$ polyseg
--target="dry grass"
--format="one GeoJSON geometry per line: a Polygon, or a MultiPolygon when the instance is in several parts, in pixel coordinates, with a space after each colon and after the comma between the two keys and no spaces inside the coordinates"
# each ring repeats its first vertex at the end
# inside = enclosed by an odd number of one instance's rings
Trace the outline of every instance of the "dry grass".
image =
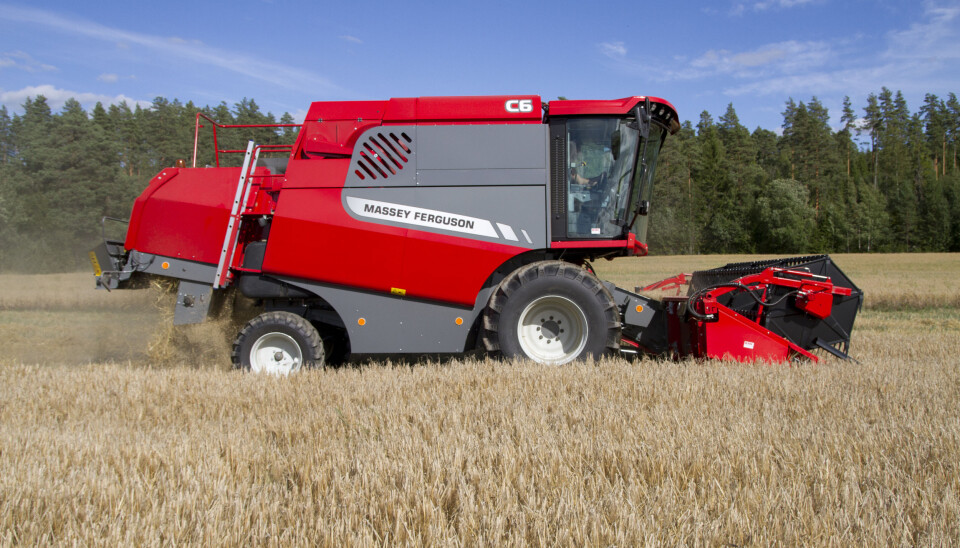
{"type": "MultiPolygon", "coordinates": [[[[387,363],[309,372],[284,379],[243,375],[206,362],[163,368],[145,366],[143,361],[75,366],[39,354],[31,366],[4,357],[0,366],[0,542],[42,544],[392,545],[397,544],[486,545],[887,545],[894,544],[957,545],[960,532],[960,307],[906,308],[891,311],[865,310],[854,333],[855,364],[835,361],[791,367],[736,364],[613,360],[558,368],[470,360],[402,367],[387,363]]],[[[837,261],[871,298],[871,283],[897,300],[899,279],[870,278],[873,258],[849,257],[837,261]]],[[[930,279],[954,279],[935,291],[956,293],[956,272],[929,266],[930,279]]],[[[721,264],[701,257],[689,270],[681,257],[663,275],[721,264]]],[[[923,281],[925,267],[909,273],[923,281]]]]}
{"type": "Polygon", "coordinates": [[[91,273],[72,273],[68,274],[50,274],[32,275],[6,274],[0,275],[0,311],[74,310],[86,312],[104,310],[136,310],[149,306],[155,297],[149,291],[117,291],[111,292],[95,290],[94,278],[91,273]]]}

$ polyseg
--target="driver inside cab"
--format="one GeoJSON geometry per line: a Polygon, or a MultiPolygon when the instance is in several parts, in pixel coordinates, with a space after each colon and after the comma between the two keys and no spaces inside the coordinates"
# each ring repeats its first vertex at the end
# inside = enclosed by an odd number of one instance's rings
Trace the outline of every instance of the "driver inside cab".
{"type": "Polygon", "coordinates": [[[594,187],[602,181],[613,163],[613,158],[609,148],[600,146],[595,143],[589,143],[582,145],[575,141],[571,141],[570,156],[570,183],[590,187],[594,187]]]}

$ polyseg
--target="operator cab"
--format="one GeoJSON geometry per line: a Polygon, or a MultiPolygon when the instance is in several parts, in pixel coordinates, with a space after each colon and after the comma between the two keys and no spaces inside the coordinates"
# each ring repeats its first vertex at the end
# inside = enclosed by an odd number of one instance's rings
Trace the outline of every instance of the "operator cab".
{"type": "Polygon", "coordinates": [[[550,103],[548,118],[551,143],[551,214],[552,238],[554,242],[577,241],[601,243],[628,239],[631,233],[639,243],[646,239],[647,217],[658,155],[666,135],[677,131],[679,127],[675,108],[660,98],[632,97],[613,101],[554,101],[550,103]]]}

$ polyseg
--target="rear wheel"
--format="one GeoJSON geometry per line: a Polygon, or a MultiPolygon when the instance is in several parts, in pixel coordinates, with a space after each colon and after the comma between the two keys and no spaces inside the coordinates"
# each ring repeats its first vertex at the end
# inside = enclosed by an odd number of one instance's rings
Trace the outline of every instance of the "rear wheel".
{"type": "Polygon", "coordinates": [[[232,359],[235,366],[257,373],[268,373],[284,375],[297,371],[304,367],[319,367],[324,365],[324,348],[319,334],[312,324],[304,318],[290,312],[275,311],[261,314],[246,324],[239,334],[233,345],[232,359]]]}
{"type": "Polygon", "coordinates": [[[545,261],[532,264],[517,270],[504,279],[493,294],[484,315],[484,341],[488,351],[499,351],[504,357],[523,357],[546,365],[558,365],[591,356],[595,358],[615,352],[619,348],[620,328],[619,314],[611,294],[596,277],[584,269],[561,261],[545,261]]]}

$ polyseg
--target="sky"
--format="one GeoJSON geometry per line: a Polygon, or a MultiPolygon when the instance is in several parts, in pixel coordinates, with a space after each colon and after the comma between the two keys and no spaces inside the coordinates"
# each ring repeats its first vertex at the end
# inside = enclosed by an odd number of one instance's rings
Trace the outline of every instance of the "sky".
{"type": "Polygon", "coordinates": [[[446,95],[538,94],[545,99],[609,99],[637,95],[659,96],[675,104],[681,118],[696,123],[704,110],[718,119],[732,102],[743,126],[779,131],[787,98],[805,102],[816,96],[830,111],[832,124],[838,125],[843,98],[848,95],[860,116],[868,95],[884,88],[902,91],[912,112],[918,110],[926,94],[960,93],[960,0],[900,1],[835,0],[603,1],[426,2],[235,0],[223,8],[211,2],[64,1],[0,2],[0,101],[11,114],[20,113],[26,98],[44,94],[54,111],[73,96],[89,111],[96,102],[149,105],[156,96],[202,105],[233,104],[247,97],[278,118],[286,111],[301,121],[313,100],[380,100],[396,97],[446,95]]]}

